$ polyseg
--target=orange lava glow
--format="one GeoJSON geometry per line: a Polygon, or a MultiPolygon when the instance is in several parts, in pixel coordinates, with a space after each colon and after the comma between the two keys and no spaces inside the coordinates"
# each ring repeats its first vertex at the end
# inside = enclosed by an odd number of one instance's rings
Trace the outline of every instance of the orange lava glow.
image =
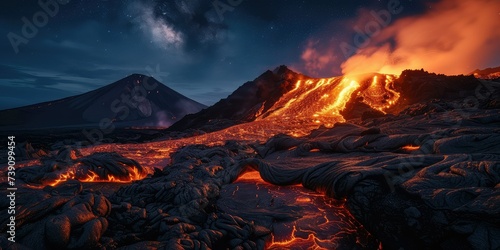
{"type": "Polygon", "coordinates": [[[238,196],[242,189],[250,187],[256,188],[256,197],[262,197],[262,200],[251,203],[248,205],[259,207],[261,203],[265,208],[269,202],[273,208],[273,202],[292,204],[301,208],[300,218],[292,221],[275,221],[272,226],[273,231],[266,243],[266,249],[335,249],[339,244],[340,235],[360,226],[355,221],[344,206],[344,201],[338,201],[334,200],[314,191],[306,189],[300,184],[283,186],[276,186],[262,180],[258,171],[252,171],[242,174],[232,185],[237,185],[232,192],[234,199],[242,199],[238,196]],[[268,201],[269,197],[274,197],[268,201]]]}
{"type": "Polygon", "coordinates": [[[371,107],[384,113],[386,113],[385,111],[394,105],[400,98],[400,94],[394,90],[394,86],[393,85],[395,77],[389,75],[385,76],[385,80],[381,81],[377,75],[373,77],[373,78],[371,83],[366,90],[362,92],[358,92],[358,96],[363,98],[363,102],[371,107]]]}
{"type": "Polygon", "coordinates": [[[398,77],[394,75],[371,74],[345,77],[340,77],[313,79],[302,79],[297,81],[294,88],[289,92],[284,95],[266,112],[256,119],[257,122],[261,121],[266,123],[266,127],[270,130],[275,130],[276,134],[285,131],[290,131],[289,134],[295,137],[307,135],[312,130],[322,125],[327,127],[331,127],[338,122],[344,122],[345,120],[342,114],[349,102],[357,98],[372,108],[380,111],[384,113],[398,102],[400,95],[395,89],[394,82],[398,77]]]}
{"type": "Polygon", "coordinates": [[[324,106],[319,112],[313,115],[315,117],[327,117],[330,115],[336,116],[340,116],[340,111],[344,110],[353,93],[361,86],[357,81],[348,79],[349,78],[343,78],[340,82],[333,90],[332,97],[334,97],[333,102],[328,105],[324,106]]]}
{"type": "Polygon", "coordinates": [[[412,151],[419,150],[420,148],[420,146],[408,145],[401,148],[405,150],[412,151]]]}
{"type": "Polygon", "coordinates": [[[255,183],[266,183],[261,177],[259,172],[257,171],[250,171],[243,174],[238,177],[238,181],[245,181],[255,183]]]}
{"type": "Polygon", "coordinates": [[[108,174],[106,178],[102,178],[96,173],[94,171],[88,170],[83,173],[83,171],[76,170],[73,168],[66,172],[59,175],[58,179],[57,179],[47,184],[51,186],[55,186],[62,182],[72,179],[78,180],[82,182],[104,182],[125,183],[129,183],[133,181],[143,179],[147,174],[141,174],[137,168],[133,167],[129,173],[128,177],[116,177],[112,175],[108,174]]]}
{"type": "Polygon", "coordinates": [[[298,240],[295,235],[297,231],[296,227],[294,224],[293,229],[288,240],[284,240],[280,241],[275,240],[275,236],[273,234],[272,237],[271,243],[269,246],[269,248],[277,247],[281,246],[282,247],[289,247],[297,240],[298,240]]]}
{"type": "Polygon", "coordinates": [[[296,200],[296,202],[303,203],[311,202],[311,198],[307,197],[298,197],[296,200]]]}
{"type": "Polygon", "coordinates": [[[295,225],[294,225],[292,230],[288,239],[281,240],[276,240],[274,234],[271,237],[271,241],[267,247],[267,249],[306,249],[299,246],[308,246],[307,249],[313,249],[317,250],[322,249],[329,249],[321,246],[322,240],[318,239],[313,232],[309,233],[306,238],[301,237],[297,236],[298,231],[295,225]]]}

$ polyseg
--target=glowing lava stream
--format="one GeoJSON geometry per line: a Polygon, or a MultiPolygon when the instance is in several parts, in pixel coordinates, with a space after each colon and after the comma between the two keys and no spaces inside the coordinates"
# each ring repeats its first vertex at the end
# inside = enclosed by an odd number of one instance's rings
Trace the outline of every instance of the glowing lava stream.
{"type": "Polygon", "coordinates": [[[112,175],[108,174],[105,178],[101,178],[98,174],[91,170],[84,170],[72,168],[67,171],[63,173],[60,173],[58,179],[57,179],[47,184],[51,186],[55,186],[60,183],[66,181],[70,179],[76,179],[82,182],[104,182],[125,183],[129,183],[135,180],[140,180],[144,178],[147,174],[141,174],[137,168],[133,167],[131,172],[129,172],[128,177],[116,177],[112,175]]]}
{"type": "Polygon", "coordinates": [[[330,128],[337,122],[344,122],[345,120],[341,113],[347,106],[355,98],[374,109],[384,113],[390,108],[396,104],[401,95],[395,90],[394,81],[398,78],[392,75],[372,74],[351,76],[317,79],[298,80],[292,90],[282,96],[269,110],[255,120],[257,121],[267,121],[269,129],[279,126],[282,132],[286,131],[290,134],[297,136],[307,135],[311,130],[317,128],[320,124],[330,128]]]}
{"type": "Polygon", "coordinates": [[[383,82],[379,80],[379,76],[375,75],[371,83],[366,90],[362,92],[358,92],[358,96],[363,98],[363,102],[371,107],[384,113],[388,109],[392,107],[400,98],[400,93],[394,90],[394,81],[396,77],[389,75],[385,75],[385,81],[383,82]]]}
{"type": "MultiPolygon", "coordinates": [[[[270,184],[262,180],[258,171],[251,171],[243,174],[233,183],[224,187],[222,196],[227,198],[219,204],[223,206],[237,207],[236,214],[241,213],[243,217],[251,212],[246,210],[256,208],[264,214],[284,211],[279,209],[285,206],[297,207],[300,217],[293,220],[279,220],[272,223],[272,234],[267,242],[266,249],[326,249],[347,248],[352,249],[354,244],[364,244],[371,237],[353,217],[344,206],[344,201],[335,200],[305,188],[301,185],[279,186],[270,184]],[[341,238],[349,235],[355,239],[351,242],[341,242],[341,238]],[[245,207],[236,206],[236,204],[245,204],[245,207]],[[226,205],[232,202],[237,202],[233,205],[226,205]],[[253,195],[255,199],[247,199],[253,195]]],[[[285,207],[285,211],[291,211],[285,207]]]]}

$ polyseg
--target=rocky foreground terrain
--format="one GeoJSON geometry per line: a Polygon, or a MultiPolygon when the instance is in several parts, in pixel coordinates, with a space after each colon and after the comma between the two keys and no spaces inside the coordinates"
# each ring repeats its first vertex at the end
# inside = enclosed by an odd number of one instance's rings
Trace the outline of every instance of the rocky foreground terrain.
{"type": "MultiPolygon", "coordinates": [[[[49,175],[56,166],[60,167],[66,164],[55,159],[41,166],[21,169],[18,173],[23,182],[17,193],[17,221],[16,244],[12,245],[2,236],[2,247],[44,249],[65,248],[105,248],[142,249],[146,248],[185,249],[254,249],[272,245],[271,236],[283,221],[293,222],[301,219],[307,213],[294,198],[285,203],[282,197],[265,197],[266,191],[256,191],[246,200],[231,199],[226,189],[245,172],[258,171],[265,182],[285,187],[299,185],[341,202],[341,211],[346,210],[372,234],[368,234],[351,218],[337,220],[338,227],[327,232],[332,237],[313,243],[325,248],[338,247],[353,249],[376,248],[379,240],[386,249],[419,249],[423,248],[468,249],[497,249],[500,245],[499,213],[500,209],[500,142],[500,114],[498,109],[450,110],[437,102],[423,106],[413,107],[403,114],[364,121],[360,124],[342,123],[330,129],[324,128],[316,130],[310,136],[298,138],[278,134],[262,145],[250,145],[234,142],[214,147],[195,145],[183,148],[172,155],[170,165],[144,179],[105,194],[75,180],[53,187],[35,188],[42,178],[50,181],[50,177],[35,178],[41,173],[49,175]],[[434,112],[426,112],[430,109],[440,109],[434,112]]],[[[106,173],[116,171],[117,175],[136,163],[112,153],[96,153],[84,159],[93,163],[105,156],[106,173]]],[[[309,234],[325,235],[321,224],[314,223],[301,239],[306,240],[309,234]]],[[[321,210],[321,216],[328,216],[336,211],[321,210]]],[[[298,238],[305,229],[300,227],[293,237],[298,238]]],[[[2,210],[7,210],[8,202],[2,198],[2,210]]],[[[2,213],[2,225],[6,225],[7,213],[2,213]]],[[[306,202],[314,199],[315,195],[305,195],[306,202]]],[[[68,163],[82,162],[81,158],[76,158],[68,163]]],[[[301,242],[307,246],[314,242],[301,242]]]]}

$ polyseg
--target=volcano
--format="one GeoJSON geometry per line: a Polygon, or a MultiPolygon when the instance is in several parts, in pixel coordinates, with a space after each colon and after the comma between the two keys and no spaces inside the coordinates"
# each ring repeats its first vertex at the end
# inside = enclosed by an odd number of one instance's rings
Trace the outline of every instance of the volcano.
{"type": "Polygon", "coordinates": [[[295,135],[307,135],[312,130],[320,126],[331,127],[337,122],[343,122],[349,119],[363,119],[369,117],[379,117],[389,114],[397,114],[411,105],[438,99],[445,101],[456,101],[475,94],[475,89],[490,89],[492,83],[485,83],[475,78],[471,75],[449,76],[435,74],[420,70],[407,70],[398,75],[373,73],[325,78],[314,78],[292,71],[285,66],[281,66],[272,71],[267,71],[254,80],[244,84],[226,98],[221,100],[214,105],[197,113],[188,115],[170,127],[169,131],[199,130],[209,132],[220,130],[236,125],[250,122],[254,124],[265,123],[266,131],[286,132],[295,135]]]}
{"type": "Polygon", "coordinates": [[[112,126],[117,127],[167,127],[187,114],[199,112],[205,106],[182,95],[151,77],[137,74],[132,75],[100,88],[83,94],[53,101],[0,111],[0,128],[12,130],[27,130],[57,128],[95,128],[108,129],[112,126]]]}

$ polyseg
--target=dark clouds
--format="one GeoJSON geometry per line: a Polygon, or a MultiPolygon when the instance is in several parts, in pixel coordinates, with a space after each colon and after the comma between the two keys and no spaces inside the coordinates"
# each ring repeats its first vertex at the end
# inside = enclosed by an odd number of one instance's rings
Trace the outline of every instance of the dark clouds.
{"type": "MultiPolygon", "coordinates": [[[[338,35],[349,31],[335,24],[355,18],[360,8],[377,9],[386,5],[388,1],[337,1],[247,0],[225,12],[221,19],[211,0],[71,0],[67,5],[60,5],[57,14],[49,18],[47,24],[38,28],[38,33],[25,44],[19,44],[19,52],[15,53],[7,37],[9,31],[21,35],[22,17],[30,19],[42,9],[36,1],[20,0],[5,0],[0,3],[0,48],[2,56],[0,60],[0,109],[7,108],[60,98],[100,87],[134,73],[151,74],[170,87],[205,104],[211,104],[224,97],[245,82],[253,79],[266,70],[285,64],[303,72],[307,69],[300,58],[313,37],[320,47],[324,42],[342,38],[338,35]]],[[[408,9],[402,16],[424,11],[432,1],[408,1],[408,9]]],[[[334,73],[330,72],[317,72],[319,77],[334,73]]],[[[340,73],[340,63],[337,68],[340,73]]]]}

